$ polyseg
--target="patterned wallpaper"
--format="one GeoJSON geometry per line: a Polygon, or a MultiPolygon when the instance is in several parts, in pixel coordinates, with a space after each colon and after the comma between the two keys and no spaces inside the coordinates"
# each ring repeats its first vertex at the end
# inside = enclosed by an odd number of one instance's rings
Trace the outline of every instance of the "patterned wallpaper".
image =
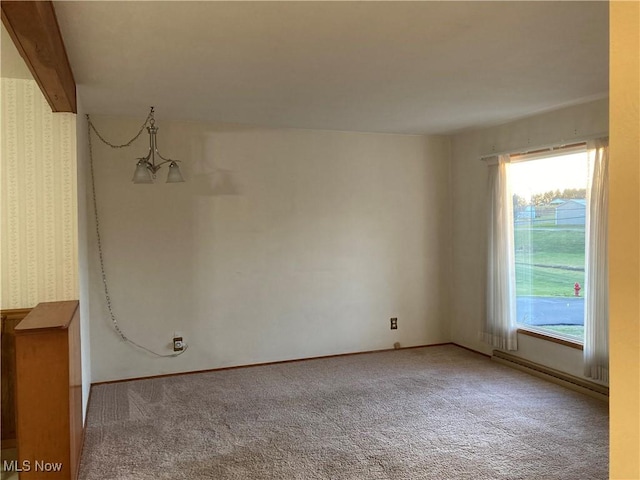
{"type": "Polygon", "coordinates": [[[0,305],[2,309],[33,307],[43,301],[73,300],[78,298],[77,194],[76,169],[76,116],[69,113],[52,113],[36,82],[32,80],[1,78],[1,136],[0,203],[1,224],[0,229],[0,266],[1,274],[0,305]]]}

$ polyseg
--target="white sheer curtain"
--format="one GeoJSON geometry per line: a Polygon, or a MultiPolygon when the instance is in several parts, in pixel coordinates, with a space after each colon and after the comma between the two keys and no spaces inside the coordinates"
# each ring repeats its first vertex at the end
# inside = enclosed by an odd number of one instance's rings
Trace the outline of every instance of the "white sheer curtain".
{"type": "Polygon", "coordinates": [[[607,256],[608,200],[608,139],[599,139],[588,143],[588,152],[592,173],[588,190],[588,206],[586,225],[587,232],[586,245],[586,271],[585,320],[584,355],[585,375],[598,380],[608,382],[609,371],[608,332],[608,260],[607,256]]]}
{"type": "Polygon", "coordinates": [[[508,154],[497,157],[497,161],[489,162],[489,216],[487,282],[487,303],[486,316],[481,336],[484,341],[497,348],[512,350],[517,350],[515,270],[514,235],[513,228],[513,200],[509,183],[509,174],[510,162],[508,154]]]}

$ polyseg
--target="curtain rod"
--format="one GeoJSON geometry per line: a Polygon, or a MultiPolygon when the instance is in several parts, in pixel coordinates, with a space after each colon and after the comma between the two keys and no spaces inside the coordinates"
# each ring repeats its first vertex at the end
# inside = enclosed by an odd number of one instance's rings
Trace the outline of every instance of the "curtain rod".
{"type": "Polygon", "coordinates": [[[520,148],[516,148],[505,151],[498,152],[482,155],[479,159],[485,161],[500,155],[514,155],[522,156],[535,153],[551,152],[561,150],[565,148],[573,148],[578,145],[597,138],[608,138],[609,133],[599,133],[586,136],[576,137],[569,140],[560,140],[554,143],[539,146],[533,148],[530,146],[520,148]]]}

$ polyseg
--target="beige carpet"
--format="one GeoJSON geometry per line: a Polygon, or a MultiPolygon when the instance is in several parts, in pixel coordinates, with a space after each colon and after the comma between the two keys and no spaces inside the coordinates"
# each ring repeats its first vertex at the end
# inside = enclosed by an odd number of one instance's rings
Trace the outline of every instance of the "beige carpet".
{"type": "Polygon", "coordinates": [[[225,479],[251,480],[256,479],[514,479],[608,479],[608,407],[605,403],[491,361],[484,357],[451,345],[341,357],[95,386],[92,392],[80,480],[225,479]]]}

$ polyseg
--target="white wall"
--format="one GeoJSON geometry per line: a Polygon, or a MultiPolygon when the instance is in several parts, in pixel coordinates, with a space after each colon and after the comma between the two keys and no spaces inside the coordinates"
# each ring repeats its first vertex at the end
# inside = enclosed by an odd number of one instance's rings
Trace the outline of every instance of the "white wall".
{"type": "MultiPolygon", "coordinates": [[[[181,331],[190,348],[183,356],[174,359],[156,358],[130,347],[117,337],[107,316],[95,248],[93,225],[89,225],[91,252],[91,348],[94,382],[176,372],[388,348],[398,341],[404,346],[449,342],[447,323],[450,250],[449,142],[446,138],[298,130],[281,130],[171,123],[158,116],[160,153],[181,160],[187,183],[165,185],[166,168],[160,172],[158,185],[132,185],[134,158],[147,153],[147,132],[129,149],[113,150],[94,140],[98,199],[106,266],[113,305],[122,329],[134,340],[161,353],[168,353],[173,331],[181,331]],[[391,332],[388,318],[398,317],[399,329],[391,332]]],[[[94,123],[112,143],[125,143],[137,130],[142,120],[95,116],[94,123]]]]}
{"type": "Polygon", "coordinates": [[[87,125],[85,114],[81,99],[77,97],[76,131],[77,162],[78,224],[78,285],[80,306],[82,374],[83,396],[83,420],[86,416],[91,383],[90,319],[90,313],[89,304],[90,300],[89,275],[89,257],[88,230],[92,225],[89,221],[89,216],[91,212],[89,175],[88,164],[88,148],[87,125]]]}
{"type": "MultiPolygon", "coordinates": [[[[478,333],[485,310],[486,248],[486,229],[487,173],[486,165],[479,157],[496,152],[523,151],[608,132],[608,100],[604,99],[539,115],[496,127],[455,135],[452,140],[452,182],[453,208],[452,227],[453,249],[451,332],[452,341],[470,348],[490,354],[492,349],[478,339],[478,333]]],[[[579,376],[583,373],[581,351],[528,336],[518,335],[519,349],[517,354],[530,360],[579,376]]]]}

